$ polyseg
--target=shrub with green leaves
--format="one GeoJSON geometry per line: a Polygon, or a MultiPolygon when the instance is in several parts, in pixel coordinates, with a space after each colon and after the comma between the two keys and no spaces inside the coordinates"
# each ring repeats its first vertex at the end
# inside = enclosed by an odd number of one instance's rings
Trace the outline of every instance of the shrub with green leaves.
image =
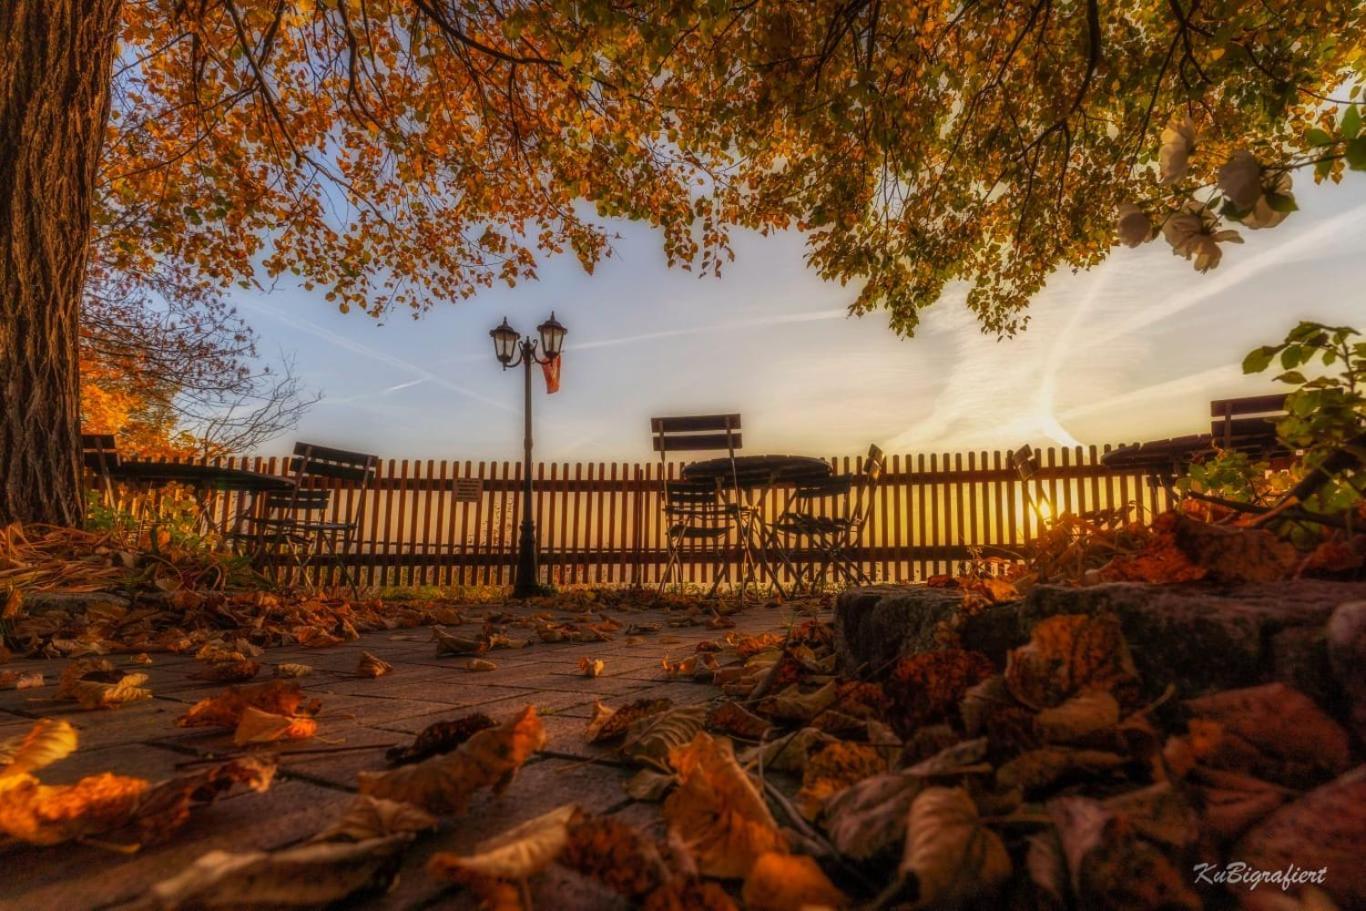
{"type": "Polygon", "coordinates": [[[1335,514],[1352,508],[1366,496],[1366,342],[1353,327],[1334,327],[1307,321],[1296,326],[1280,344],[1260,347],[1249,353],[1242,363],[1244,374],[1261,373],[1277,363],[1282,371],[1275,380],[1296,387],[1286,397],[1287,416],[1277,424],[1277,435],[1287,448],[1298,453],[1298,475],[1312,480],[1316,488],[1304,503],[1308,509],[1335,514]]]}

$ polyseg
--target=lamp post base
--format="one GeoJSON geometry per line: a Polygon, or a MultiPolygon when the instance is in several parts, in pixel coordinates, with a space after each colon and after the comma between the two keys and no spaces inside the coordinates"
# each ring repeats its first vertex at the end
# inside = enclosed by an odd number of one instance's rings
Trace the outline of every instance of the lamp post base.
{"type": "Polygon", "coordinates": [[[518,560],[512,598],[528,598],[550,594],[550,587],[541,585],[538,580],[538,572],[534,525],[527,519],[521,525],[518,560]]]}

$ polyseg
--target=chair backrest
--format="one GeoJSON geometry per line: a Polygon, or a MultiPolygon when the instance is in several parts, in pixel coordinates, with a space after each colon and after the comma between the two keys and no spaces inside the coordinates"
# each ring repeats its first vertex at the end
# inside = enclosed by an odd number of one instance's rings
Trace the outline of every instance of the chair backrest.
{"type": "Polygon", "coordinates": [[[99,434],[81,433],[82,461],[85,468],[106,477],[110,470],[118,467],[121,463],[113,434],[99,434]]]}
{"type": "Polygon", "coordinates": [[[1276,443],[1276,424],[1286,416],[1284,394],[1269,395],[1212,401],[1210,407],[1211,421],[1211,433],[1215,444],[1225,449],[1268,447],[1276,443]]]}
{"type": "Polygon", "coordinates": [[[885,469],[885,454],[876,444],[871,444],[862,464],[862,475],[865,482],[858,487],[858,500],[851,515],[852,520],[860,527],[869,519],[875,499],[875,490],[885,469]]]}
{"type": "Polygon", "coordinates": [[[299,480],[312,478],[359,481],[368,486],[376,475],[378,458],[373,455],[342,450],[309,443],[295,443],[288,470],[299,480]]]}
{"type": "Polygon", "coordinates": [[[740,414],[723,414],[696,416],[661,417],[651,418],[654,451],[661,453],[661,460],[667,452],[725,450],[732,454],[742,446],[740,414]]]}

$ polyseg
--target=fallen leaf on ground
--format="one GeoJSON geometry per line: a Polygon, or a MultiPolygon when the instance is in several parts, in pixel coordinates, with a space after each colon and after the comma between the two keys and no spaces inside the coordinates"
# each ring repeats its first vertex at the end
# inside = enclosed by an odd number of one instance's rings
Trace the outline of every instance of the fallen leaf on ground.
{"type": "Polygon", "coordinates": [[[458,747],[479,731],[494,727],[496,723],[484,713],[474,713],[454,720],[436,722],[422,729],[416,736],[413,743],[406,747],[394,747],[386,751],[386,759],[392,764],[410,764],[433,756],[450,752],[458,747]]]}
{"type": "Polygon", "coordinates": [[[671,833],[685,845],[696,860],[700,873],[720,878],[743,878],[763,853],[787,851],[787,843],[753,781],[737,763],[728,740],[714,738],[700,731],[688,744],[672,749],[669,759],[681,783],[664,802],[663,814],[671,833]]]}
{"type": "Polygon", "coordinates": [[[1322,782],[1347,770],[1351,764],[1350,742],[1346,730],[1305,695],[1281,683],[1220,692],[1185,701],[1184,706],[1195,718],[1190,724],[1190,742],[1200,764],[1223,769],[1246,772],[1263,779],[1295,787],[1322,782]]]}
{"type": "Polygon", "coordinates": [[[172,911],[203,908],[325,907],[362,893],[382,891],[394,878],[411,835],[404,834],[357,842],[329,842],[308,844],[272,852],[232,853],[216,850],[203,855],[184,871],[151,887],[136,907],[140,911],[172,911]]]}
{"type": "Polygon", "coordinates": [[[595,701],[594,714],[585,732],[587,738],[590,743],[602,743],[625,737],[630,726],[640,719],[665,711],[672,707],[672,700],[665,698],[652,699],[646,698],[633,701],[618,709],[612,709],[599,700],[595,701]]]}
{"type": "Polygon", "coordinates": [[[964,789],[932,787],[921,791],[912,802],[904,854],[900,867],[901,875],[915,877],[915,908],[955,906],[995,892],[1011,874],[1012,864],[1001,838],[981,823],[975,804],[964,789]]]}
{"type": "Polygon", "coordinates": [[[404,833],[415,833],[435,828],[438,824],[437,818],[411,804],[376,798],[366,795],[358,795],[346,808],[341,818],[312,838],[312,842],[337,841],[350,841],[357,842],[404,833]]]}
{"type": "Polygon", "coordinates": [[[514,880],[524,879],[542,870],[558,856],[567,844],[569,822],[580,810],[570,803],[523,823],[494,838],[478,843],[472,855],[461,856],[447,851],[434,854],[429,861],[428,870],[436,875],[449,877],[454,870],[497,879],[514,880]]]}
{"type": "Polygon", "coordinates": [[[52,845],[79,838],[99,836],[120,844],[142,845],[163,839],[186,822],[194,807],[209,803],[239,783],[258,791],[268,788],[275,766],[251,759],[228,761],[154,784],[143,779],[106,773],[84,777],[72,785],[48,786],[25,772],[0,779],[0,831],[20,840],[39,845],[52,845]]]}
{"type": "Polygon", "coordinates": [[[925,784],[913,776],[898,772],[875,775],[858,782],[833,797],[827,805],[825,829],[832,843],[840,853],[855,860],[869,860],[892,847],[903,843],[911,803],[925,784]]]}
{"type": "Polygon", "coordinates": [[[5,678],[1,683],[12,684],[15,690],[38,688],[45,686],[44,674],[40,673],[19,674],[12,672],[7,672],[0,676],[5,678]]]}
{"type": "Polygon", "coordinates": [[[457,814],[462,812],[471,794],[482,787],[491,787],[495,793],[501,793],[527,758],[545,745],[545,731],[534,706],[527,706],[514,718],[494,728],[478,732],[453,752],[387,772],[361,772],[358,777],[360,793],[382,798],[407,802],[436,814],[457,814]]]}
{"type": "Polygon", "coordinates": [[[1120,705],[1113,695],[1103,690],[1090,690],[1071,697],[1056,707],[1044,709],[1038,713],[1035,720],[1041,734],[1046,741],[1057,743],[1075,740],[1117,724],[1120,718],[1120,705]]]}
{"type": "Polygon", "coordinates": [[[149,677],[141,672],[121,676],[116,682],[107,682],[91,679],[84,679],[73,682],[68,689],[68,694],[73,698],[85,709],[112,709],[127,703],[153,698],[151,691],[141,686],[149,677]]]}
{"type": "Polygon", "coordinates": [[[1054,615],[1038,623],[1032,631],[1029,643],[1010,652],[1005,673],[1006,686],[1014,697],[1025,705],[1036,709],[1057,706],[1073,695],[1089,689],[1112,691],[1117,687],[1133,683],[1136,679],[1133,661],[1117,620],[1114,616],[1077,615],[1054,615]]]}
{"type": "Polygon", "coordinates": [[[475,658],[468,661],[465,666],[467,671],[476,672],[487,672],[497,670],[498,665],[491,660],[475,658]]]}
{"type": "MultiPolygon", "coordinates": [[[[1281,871],[1293,867],[1309,870],[1328,869],[1324,881],[1318,884],[1344,910],[1366,907],[1366,871],[1361,862],[1363,847],[1366,842],[1366,766],[1358,766],[1330,782],[1281,807],[1253,827],[1231,850],[1230,857],[1246,862],[1252,870],[1281,871]]],[[[1248,902],[1247,906],[1254,911],[1263,911],[1269,905],[1248,902]]],[[[1267,893],[1279,892],[1273,881],[1263,887],[1267,893]]]]}
{"type": "Polygon", "coordinates": [[[1092,776],[1101,775],[1124,766],[1127,761],[1123,756],[1106,751],[1060,747],[1044,747],[1021,753],[998,768],[996,778],[999,784],[1007,788],[1017,787],[1028,793],[1049,787],[1063,777],[1074,775],[1092,776]]]}
{"type": "Polygon", "coordinates": [[[363,651],[358,664],[357,674],[362,677],[375,678],[391,673],[394,666],[367,651],[363,651]]]}
{"type": "Polygon", "coordinates": [[[319,706],[317,699],[305,704],[299,684],[282,679],[249,686],[232,687],[225,691],[197,702],[183,715],[176,719],[176,724],[181,727],[208,726],[236,728],[248,706],[272,714],[291,716],[316,714],[319,706]]]}
{"type": "Polygon", "coordinates": [[[301,740],[313,737],[317,731],[317,722],[310,716],[288,716],[271,713],[249,706],[245,708],[234,734],[234,743],[238,746],[276,742],[284,740],[301,740]]]}
{"type": "Polygon", "coordinates": [[[77,731],[68,721],[45,718],[37,721],[26,734],[0,742],[0,778],[34,772],[51,764],[74,752],[77,746],[77,731]]]}
{"type": "Polygon", "coordinates": [[[1187,777],[1187,784],[1193,788],[1202,811],[1201,822],[1206,829],[1225,841],[1232,841],[1250,827],[1289,800],[1297,796],[1296,792],[1242,773],[1196,767],[1187,777]]]}
{"type": "Polygon", "coordinates": [[[1049,802],[1048,810],[1055,824],[1079,906],[1130,911],[1160,908],[1176,911],[1198,911],[1203,905],[1188,884],[1190,874],[1177,868],[1170,859],[1148,842],[1135,836],[1135,830],[1098,802],[1086,797],[1066,796],[1049,802]]]}
{"type": "Polygon", "coordinates": [[[431,635],[437,644],[437,655],[474,655],[483,654],[486,648],[483,644],[476,640],[456,636],[439,626],[433,626],[431,635]]]}
{"type": "Polygon", "coordinates": [[[313,667],[305,664],[293,663],[285,663],[276,665],[273,672],[275,677],[280,678],[297,678],[307,676],[313,673],[313,667]]]}
{"type": "Polygon", "coordinates": [[[977,652],[954,648],[926,652],[902,659],[894,666],[884,689],[892,702],[891,724],[894,730],[903,736],[908,736],[921,726],[946,720],[956,714],[960,702],[970,688],[993,675],[996,671],[989,658],[977,652]]]}
{"type": "Polygon", "coordinates": [[[827,800],[859,781],[887,771],[887,762],[874,747],[864,744],[837,741],[826,745],[809,757],[803,772],[802,785],[795,798],[795,804],[806,820],[818,819],[827,800]]]}
{"type": "Polygon", "coordinates": [[[259,672],[261,668],[259,663],[250,659],[240,657],[234,659],[214,662],[190,676],[195,679],[224,683],[242,683],[253,679],[259,672]]]}
{"type": "Polygon", "coordinates": [[[837,698],[837,682],[831,681],[818,689],[804,694],[794,685],[775,695],[764,698],[757,707],[757,711],[764,716],[777,720],[805,724],[811,721],[817,715],[834,705],[837,698]]]}
{"type": "Polygon", "coordinates": [[[578,666],[579,672],[585,676],[594,678],[601,676],[605,669],[605,662],[603,659],[583,657],[579,659],[578,666]]]}
{"type": "Polygon", "coordinates": [[[848,898],[833,884],[813,858],[773,852],[760,855],[747,875],[742,891],[742,898],[746,908],[752,911],[785,911],[807,908],[843,908],[849,904],[848,898]]]}
{"type": "Polygon", "coordinates": [[[584,814],[569,823],[567,841],[557,863],[598,882],[615,892],[630,899],[638,900],[659,888],[671,875],[657,842],[617,819],[584,814]]]}
{"type": "Polygon", "coordinates": [[[145,666],[154,664],[154,662],[150,655],[145,652],[144,652],[133,655],[128,659],[130,664],[141,665],[145,666]]]}
{"type": "Polygon", "coordinates": [[[631,724],[620,750],[621,754],[627,758],[663,771],[672,769],[670,751],[687,743],[702,729],[707,710],[706,706],[701,704],[672,708],[665,711],[643,717],[631,724]]]}
{"type": "Polygon", "coordinates": [[[747,710],[738,702],[728,701],[716,706],[709,711],[705,723],[707,728],[735,737],[750,740],[762,740],[773,728],[768,722],[747,710]]]}

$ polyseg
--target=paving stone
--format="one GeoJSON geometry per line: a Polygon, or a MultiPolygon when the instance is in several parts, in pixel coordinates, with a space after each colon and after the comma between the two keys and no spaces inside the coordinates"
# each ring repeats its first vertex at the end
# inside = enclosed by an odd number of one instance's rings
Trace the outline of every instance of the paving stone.
{"type": "Polygon", "coordinates": [[[545,717],[563,714],[568,710],[592,705],[591,697],[567,692],[533,692],[529,695],[520,697],[510,697],[465,707],[445,706],[434,712],[403,718],[377,719],[370,725],[385,730],[415,734],[434,722],[454,720],[477,712],[483,712],[497,721],[510,716],[527,704],[536,704],[539,714],[545,717]]]}
{"type": "Polygon", "coordinates": [[[46,847],[20,846],[0,854],[0,866],[5,872],[0,891],[0,908],[74,911],[103,907],[131,899],[155,883],[173,875],[210,850],[244,851],[276,848],[304,839],[333,821],[351,796],[296,780],[275,784],[268,792],[241,794],[200,810],[165,842],[127,856],[99,848],[77,845],[46,847]]]}
{"type": "Polygon", "coordinates": [[[141,778],[154,782],[174,777],[182,771],[176,765],[192,757],[183,752],[156,748],[140,743],[131,743],[91,749],[83,746],[65,758],[41,770],[38,774],[43,783],[54,785],[72,784],[84,777],[107,772],[141,778]]]}

